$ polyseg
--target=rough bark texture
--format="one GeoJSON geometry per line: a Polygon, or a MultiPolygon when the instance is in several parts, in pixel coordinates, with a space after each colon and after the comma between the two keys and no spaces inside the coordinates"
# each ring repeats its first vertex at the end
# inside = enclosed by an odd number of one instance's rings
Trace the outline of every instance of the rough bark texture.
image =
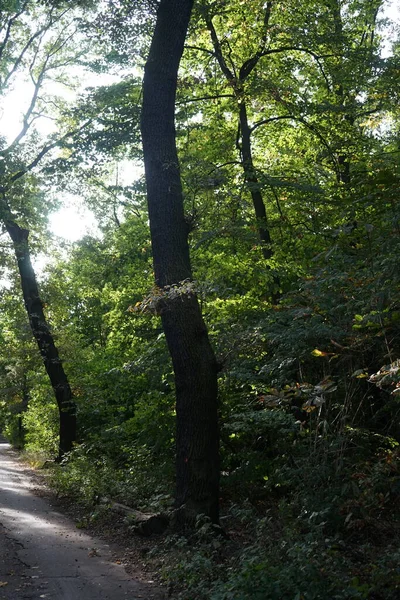
{"type": "MultiPolygon", "coordinates": [[[[156,25],[146,66],[143,86],[142,133],[153,256],[156,284],[161,288],[177,284],[192,277],[188,243],[188,226],[185,220],[182,191],[176,146],[174,116],[177,75],[191,12],[193,0],[160,0],[156,25]]],[[[162,322],[175,373],[177,426],[176,505],[182,508],[180,523],[191,521],[199,514],[205,514],[218,523],[219,469],[219,442],[217,408],[217,365],[195,293],[179,294],[174,300],[165,296],[161,313],[162,322]]]]}
{"type": "Polygon", "coordinates": [[[59,411],[60,425],[59,450],[59,460],[67,452],[72,449],[72,445],[76,438],[76,412],[71,389],[60,359],[55,343],[44,313],[34,270],[31,263],[28,241],[29,231],[22,228],[12,220],[6,220],[5,225],[13,243],[19,271],[25,307],[29,318],[31,329],[40,351],[46,371],[49,377],[55,396],[59,411]]]}

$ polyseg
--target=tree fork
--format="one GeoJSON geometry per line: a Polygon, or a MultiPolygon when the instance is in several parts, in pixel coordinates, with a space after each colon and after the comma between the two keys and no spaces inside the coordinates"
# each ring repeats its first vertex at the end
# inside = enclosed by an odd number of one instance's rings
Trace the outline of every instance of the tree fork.
{"type": "MultiPolygon", "coordinates": [[[[267,215],[261,186],[259,182],[254,164],[251,143],[251,136],[252,130],[248,121],[247,108],[243,91],[243,85],[246,79],[255,68],[261,57],[265,55],[265,45],[267,41],[267,34],[272,6],[271,2],[266,3],[264,17],[264,33],[261,39],[258,51],[242,65],[239,71],[239,77],[235,76],[235,71],[230,69],[223,55],[222,47],[211,18],[204,6],[202,10],[205,21],[210,34],[215,56],[227,81],[232,88],[239,105],[239,123],[237,145],[241,158],[241,164],[245,181],[248,186],[255,212],[259,239],[261,244],[261,251],[264,259],[268,261],[273,255],[272,241],[269,229],[267,215]],[[241,144],[238,142],[241,136],[241,144]]],[[[276,305],[280,296],[280,281],[278,275],[272,271],[273,288],[270,294],[271,301],[276,305]]]]}

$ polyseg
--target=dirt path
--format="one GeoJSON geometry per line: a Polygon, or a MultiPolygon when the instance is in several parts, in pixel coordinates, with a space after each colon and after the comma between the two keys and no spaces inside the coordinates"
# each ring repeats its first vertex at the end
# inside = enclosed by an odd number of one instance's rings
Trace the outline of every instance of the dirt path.
{"type": "Polygon", "coordinates": [[[153,585],[140,583],[128,575],[122,566],[112,562],[111,549],[107,544],[78,530],[73,522],[52,508],[48,500],[36,496],[31,492],[32,485],[28,473],[4,439],[0,439],[0,600],[46,599],[51,600],[131,600],[160,598],[153,585]]]}

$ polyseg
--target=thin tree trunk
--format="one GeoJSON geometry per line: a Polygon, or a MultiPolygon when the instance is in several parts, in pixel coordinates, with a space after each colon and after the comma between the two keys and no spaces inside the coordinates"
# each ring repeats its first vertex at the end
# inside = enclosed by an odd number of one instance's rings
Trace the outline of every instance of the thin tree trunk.
{"type": "Polygon", "coordinates": [[[17,261],[19,271],[24,302],[32,332],[39,348],[45,368],[50,380],[55,396],[59,411],[59,461],[65,453],[70,451],[76,438],[76,409],[69,383],[61,362],[51,331],[45,316],[33,267],[31,262],[28,241],[29,231],[20,227],[16,222],[10,219],[5,219],[5,227],[12,240],[17,261]]]}
{"type": "MultiPolygon", "coordinates": [[[[343,27],[340,2],[337,0],[332,4],[332,11],[334,23],[333,52],[337,54],[339,63],[332,74],[332,82],[334,91],[339,103],[340,109],[345,111],[345,92],[342,81],[343,79],[343,59],[345,52],[344,48],[343,27]]],[[[345,152],[340,152],[337,159],[338,169],[336,174],[337,182],[347,185],[351,183],[350,162],[349,156],[345,152]]],[[[354,120],[350,115],[345,114],[343,121],[348,122],[353,126],[354,120]]]]}
{"type": "MultiPolygon", "coordinates": [[[[223,49],[214,26],[212,18],[203,7],[203,15],[211,37],[215,55],[221,69],[237,100],[239,108],[239,127],[237,147],[240,152],[241,164],[245,180],[251,196],[256,218],[258,234],[260,241],[263,258],[267,261],[274,255],[273,247],[262,189],[254,165],[251,141],[251,131],[248,120],[247,108],[243,91],[244,82],[257,65],[267,41],[266,33],[268,29],[272,5],[271,1],[264,5],[265,10],[264,21],[265,32],[260,41],[259,50],[238,69],[239,77],[229,66],[223,55],[223,49]]],[[[270,294],[272,302],[276,303],[279,299],[280,280],[276,274],[272,273],[274,288],[270,294]]]]}
{"type": "Polygon", "coordinates": [[[164,291],[161,314],[163,326],[175,373],[177,426],[176,439],[177,454],[176,463],[176,505],[179,509],[178,524],[191,523],[198,514],[206,514],[217,524],[219,517],[218,499],[219,493],[219,439],[217,405],[217,363],[209,341],[197,298],[194,292],[175,294],[175,298],[168,296],[168,286],[175,285],[179,287],[183,281],[190,280],[192,276],[188,242],[189,229],[184,216],[183,199],[175,136],[175,100],[178,70],[191,12],[193,0],[161,0],[151,46],[145,69],[141,128],[142,132],[151,235],[156,284],[164,291]]]}
{"type": "Polygon", "coordinates": [[[241,136],[241,144],[240,148],[244,175],[247,184],[251,195],[257,221],[257,225],[264,259],[268,260],[272,257],[273,253],[271,245],[271,238],[268,226],[266,210],[260,185],[254,165],[251,144],[251,133],[248,120],[246,104],[243,100],[239,105],[239,117],[241,136]]]}
{"type": "MultiPolygon", "coordinates": [[[[267,261],[273,256],[272,242],[268,224],[268,220],[261,187],[258,179],[256,170],[254,166],[251,142],[251,132],[248,120],[247,110],[245,102],[241,101],[239,105],[239,119],[241,135],[241,143],[240,148],[243,173],[250,192],[257,221],[258,234],[260,239],[263,258],[267,261]]],[[[272,270],[272,277],[274,285],[270,294],[272,302],[275,304],[279,301],[280,295],[280,281],[278,276],[272,270]]]]}

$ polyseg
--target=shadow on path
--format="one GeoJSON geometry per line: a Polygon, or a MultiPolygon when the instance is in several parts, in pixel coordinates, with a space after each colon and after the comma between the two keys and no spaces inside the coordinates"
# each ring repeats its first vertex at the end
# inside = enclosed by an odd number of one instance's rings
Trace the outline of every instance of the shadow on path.
{"type": "Polygon", "coordinates": [[[0,600],[46,599],[51,600],[128,600],[161,598],[151,584],[146,585],[132,579],[125,571],[123,566],[113,563],[109,545],[78,530],[68,518],[53,509],[47,500],[36,496],[31,491],[31,484],[25,468],[18,460],[5,440],[0,436],[0,600]]]}

